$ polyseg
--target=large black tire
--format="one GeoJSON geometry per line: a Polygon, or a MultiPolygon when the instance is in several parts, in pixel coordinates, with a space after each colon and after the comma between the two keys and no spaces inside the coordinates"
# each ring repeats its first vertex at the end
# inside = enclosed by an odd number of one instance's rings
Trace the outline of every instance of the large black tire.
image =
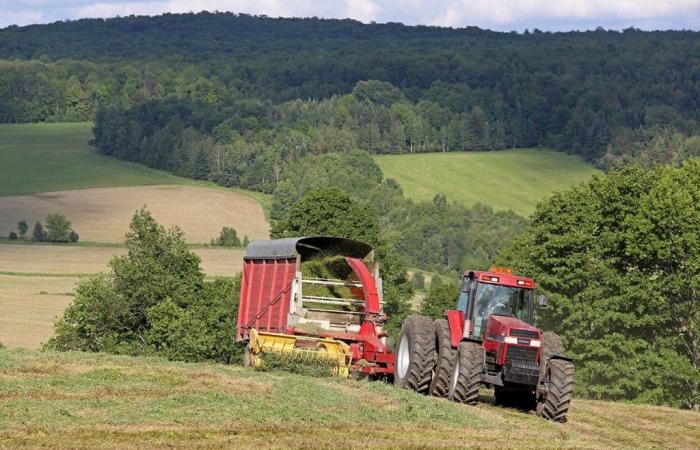
{"type": "Polygon", "coordinates": [[[430,395],[446,398],[449,393],[451,375],[458,355],[457,349],[452,347],[451,342],[449,325],[447,320],[443,319],[439,319],[434,322],[436,352],[436,360],[433,377],[429,389],[430,395]]]}
{"type": "Polygon", "coordinates": [[[435,335],[433,321],[428,317],[416,315],[408,316],[402,326],[395,355],[394,378],[394,383],[400,387],[412,389],[420,393],[427,393],[430,386],[435,361],[435,335]]]}
{"type": "Polygon", "coordinates": [[[545,331],[542,336],[542,356],[540,366],[540,379],[544,378],[547,362],[552,356],[560,356],[565,357],[565,349],[561,337],[553,332],[545,331]]]}
{"type": "Polygon", "coordinates": [[[552,421],[561,422],[566,422],[567,414],[573,396],[574,384],[574,366],[571,361],[556,359],[550,359],[546,364],[546,372],[543,380],[544,384],[548,389],[545,398],[537,404],[537,410],[538,415],[552,421]]]}
{"type": "Polygon", "coordinates": [[[479,344],[471,342],[462,342],[458,349],[458,356],[452,372],[448,397],[452,400],[458,402],[473,405],[477,402],[480,384],[483,376],[485,364],[485,357],[483,347],[479,344]]]}

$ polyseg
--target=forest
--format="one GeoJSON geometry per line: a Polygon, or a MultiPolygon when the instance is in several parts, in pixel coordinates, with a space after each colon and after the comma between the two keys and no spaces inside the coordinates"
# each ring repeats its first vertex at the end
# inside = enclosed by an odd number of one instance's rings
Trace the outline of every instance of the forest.
{"type": "MultiPolygon", "coordinates": [[[[687,139],[699,133],[700,50],[697,31],[643,32],[632,28],[621,31],[497,33],[473,27],[458,29],[389,24],[363,24],[352,20],[278,19],[240,14],[208,13],[78,20],[0,29],[0,122],[93,120],[103,108],[110,112],[110,121],[127,121],[134,115],[160,114],[149,134],[166,127],[191,128],[204,135],[221,140],[212,129],[224,121],[245,139],[256,141],[262,134],[293,137],[295,131],[314,132],[331,145],[346,143],[373,153],[470,150],[544,146],[578,154],[606,168],[639,159],[650,162],[676,162],[698,152],[699,142],[687,139]],[[176,103],[187,109],[205,111],[206,120],[194,123],[161,112],[176,103]]],[[[140,154],[139,142],[127,151],[140,154]]]]}

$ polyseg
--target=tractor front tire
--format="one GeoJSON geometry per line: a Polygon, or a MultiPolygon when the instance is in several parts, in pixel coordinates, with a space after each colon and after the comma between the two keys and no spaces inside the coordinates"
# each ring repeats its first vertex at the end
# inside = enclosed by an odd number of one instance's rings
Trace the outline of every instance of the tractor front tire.
{"type": "Polygon", "coordinates": [[[547,365],[543,382],[547,389],[545,398],[538,403],[537,408],[538,415],[552,421],[565,423],[567,414],[573,396],[574,384],[574,364],[570,361],[559,359],[551,359],[545,364],[547,365]]]}
{"type": "Polygon", "coordinates": [[[472,405],[476,404],[478,397],[479,389],[484,371],[485,363],[485,357],[482,345],[472,342],[462,342],[458,349],[458,356],[452,372],[448,397],[452,400],[461,403],[472,405]]]}
{"type": "Polygon", "coordinates": [[[429,389],[429,393],[434,396],[444,398],[448,397],[450,386],[450,381],[453,369],[456,363],[458,353],[457,349],[452,347],[450,331],[448,321],[444,319],[439,319],[434,322],[436,352],[437,357],[433,377],[429,389]]]}
{"type": "Polygon", "coordinates": [[[402,326],[395,355],[394,382],[399,387],[408,388],[420,393],[427,393],[429,389],[435,362],[435,335],[433,321],[428,317],[417,315],[412,315],[407,317],[402,326]]]}

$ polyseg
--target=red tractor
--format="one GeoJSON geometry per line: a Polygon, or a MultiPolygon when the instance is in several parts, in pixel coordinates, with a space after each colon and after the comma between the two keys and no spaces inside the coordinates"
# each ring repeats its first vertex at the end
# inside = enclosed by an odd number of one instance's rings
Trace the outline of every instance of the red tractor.
{"type": "MultiPolygon", "coordinates": [[[[573,393],[574,379],[573,361],[565,356],[561,339],[555,334],[543,332],[534,325],[535,283],[532,279],[513,275],[509,269],[493,268],[489,271],[465,271],[456,310],[446,310],[444,319],[433,320],[419,315],[409,316],[403,324],[395,352],[394,383],[400,386],[467,404],[476,404],[481,384],[494,387],[496,404],[509,405],[536,411],[538,415],[553,421],[564,422],[573,393]]],[[[546,299],[541,295],[539,304],[544,306],[546,299]]]]}

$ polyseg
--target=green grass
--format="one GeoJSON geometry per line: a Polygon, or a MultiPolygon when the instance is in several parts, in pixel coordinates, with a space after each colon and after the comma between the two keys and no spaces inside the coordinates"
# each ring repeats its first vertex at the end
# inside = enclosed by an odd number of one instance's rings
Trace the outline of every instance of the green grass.
{"type": "Polygon", "coordinates": [[[0,196],[15,195],[91,187],[103,187],[162,184],[183,184],[184,180],[178,177],[137,164],[113,159],[98,154],[87,144],[92,137],[91,123],[73,123],[43,124],[0,124],[0,153],[2,160],[0,167],[0,196]]]}
{"type": "Polygon", "coordinates": [[[512,210],[521,215],[528,215],[533,212],[537,203],[554,192],[562,190],[587,180],[600,171],[576,156],[543,149],[516,149],[503,151],[481,152],[459,152],[378,156],[375,159],[387,177],[397,180],[408,197],[419,200],[431,200],[436,193],[443,193],[450,200],[469,206],[480,203],[490,206],[496,210],[512,210]]]}
{"type": "Polygon", "coordinates": [[[386,448],[471,447],[506,448],[694,448],[700,439],[700,413],[659,407],[579,400],[573,402],[567,425],[550,423],[528,413],[494,406],[492,397],[486,390],[478,406],[471,407],[417,394],[380,382],[354,381],[311,377],[275,372],[256,372],[236,366],[176,363],[154,358],[138,358],[82,353],[44,353],[15,350],[0,350],[0,448],[229,448],[386,448]]]}

